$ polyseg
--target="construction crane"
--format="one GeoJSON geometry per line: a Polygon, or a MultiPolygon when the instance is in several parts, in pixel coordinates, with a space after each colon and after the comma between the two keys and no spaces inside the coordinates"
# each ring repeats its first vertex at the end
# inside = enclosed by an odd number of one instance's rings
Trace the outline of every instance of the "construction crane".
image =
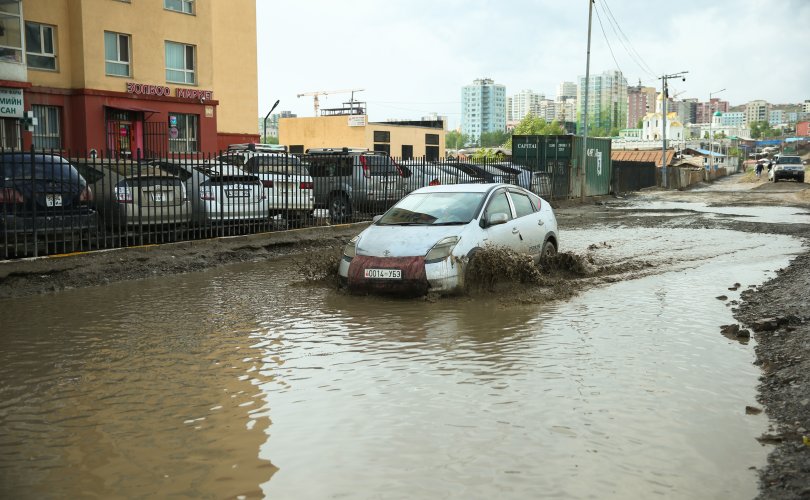
{"type": "Polygon", "coordinates": [[[342,90],[322,91],[307,92],[297,94],[298,99],[303,96],[313,96],[314,110],[315,116],[318,116],[319,106],[319,96],[324,95],[340,93],[351,93],[352,95],[351,102],[354,102],[354,93],[365,90],[363,89],[346,89],[342,90]]]}

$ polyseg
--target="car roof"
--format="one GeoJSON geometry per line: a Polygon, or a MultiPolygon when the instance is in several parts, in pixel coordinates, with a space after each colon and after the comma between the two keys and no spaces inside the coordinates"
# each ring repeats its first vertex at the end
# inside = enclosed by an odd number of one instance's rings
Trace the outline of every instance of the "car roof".
{"type": "Polygon", "coordinates": [[[417,189],[412,193],[420,193],[418,194],[428,193],[445,192],[443,193],[460,192],[474,193],[477,192],[485,193],[490,191],[499,187],[517,187],[509,184],[501,183],[471,183],[467,184],[451,184],[432,186],[428,186],[417,189]]]}

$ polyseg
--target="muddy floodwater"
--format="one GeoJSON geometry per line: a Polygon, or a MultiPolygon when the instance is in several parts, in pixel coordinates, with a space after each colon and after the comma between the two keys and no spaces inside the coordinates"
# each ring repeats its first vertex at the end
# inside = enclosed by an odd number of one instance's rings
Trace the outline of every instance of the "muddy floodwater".
{"type": "MultiPolygon", "coordinates": [[[[517,296],[405,300],[347,296],[324,283],[305,283],[294,259],[235,265],[203,272],[0,301],[0,498],[162,497],[314,499],[327,498],[637,498],[698,499],[753,498],[757,491],[757,475],[770,449],[755,439],[768,429],[765,415],[746,415],[745,406],[755,406],[758,375],[752,346],[722,337],[720,327],[734,322],[731,309],[743,290],[761,284],[802,248],[800,239],[709,229],[624,228],[614,226],[561,232],[562,248],[602,263],[638,263],[631,273],[600,281],[568,301],[525,303],[517,296]]],[[[682,210],[668,204],[659,210],[682,210]]]]}

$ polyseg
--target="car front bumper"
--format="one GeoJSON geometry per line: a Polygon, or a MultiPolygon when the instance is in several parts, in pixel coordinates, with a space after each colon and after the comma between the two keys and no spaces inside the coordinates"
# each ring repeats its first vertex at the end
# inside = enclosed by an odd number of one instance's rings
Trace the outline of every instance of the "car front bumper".
{"type": "Polygon", "coordinates": [[[344,256],[339,263],[339,276],[351,293],[377,293],[413,296],[423,295],[429,292],[445,294],[460,293],[463,289],[463,263],[452,256],[436,261],[426,262],[423,256],[409,257],[382,257],[358,256],[351,258],[344,256]],[[384,279],[366,278],[365,273],[366,269],[399,269],[402,273],[401,279],[384,279]]]}

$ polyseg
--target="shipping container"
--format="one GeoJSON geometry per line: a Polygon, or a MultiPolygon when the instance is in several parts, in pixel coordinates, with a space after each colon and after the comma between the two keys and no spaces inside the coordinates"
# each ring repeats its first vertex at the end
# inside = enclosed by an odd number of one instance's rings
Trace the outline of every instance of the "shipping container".
{"type": "MultiPolygon", "coordinates": [[[[580,159],[583,154],[582,137],[570,135],[545,136],[541,135],[513,135],[512,140],[512,159],[514,163],[521,165],[533,172],[532,190],[543,196],[555,199],[563,199],[581,196],[579,171],[580,159]]],[[[612,171],[611,162],[611,139],[588,138],[585,153],[587,157],[585,176],[585,196],[609,195],[612,171]]]]}

